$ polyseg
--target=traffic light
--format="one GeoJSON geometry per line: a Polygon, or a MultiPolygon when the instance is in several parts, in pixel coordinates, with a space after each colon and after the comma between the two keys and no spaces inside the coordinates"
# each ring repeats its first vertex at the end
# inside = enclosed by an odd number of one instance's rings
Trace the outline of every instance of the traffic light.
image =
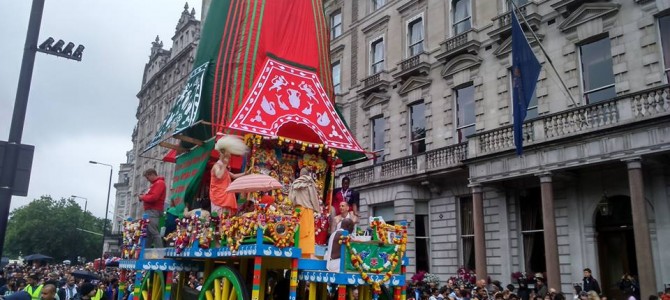
{"type": "Polygon", "coordinates": [[[69,41],[66,46],[64,40],[59,40],[54,44],[55,38],[50,37],[37,47],[36,51],[65,58],[74,60],[81,61],[84,48],[86,48],[82,45],[80,45],[73,51],[75,44],[69,41]]]}

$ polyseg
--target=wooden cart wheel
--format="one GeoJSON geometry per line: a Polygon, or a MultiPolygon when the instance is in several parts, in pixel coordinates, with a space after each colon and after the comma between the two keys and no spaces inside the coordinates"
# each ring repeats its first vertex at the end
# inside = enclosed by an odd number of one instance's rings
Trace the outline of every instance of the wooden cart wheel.
{"type": "Polygon", "coordinates": [[[207,279],[203,285],[198,297],[198,300],[250,300],[250,296],[245,283],[242,279],[240,273],[236,270],[227,266],[221,266],[214,271],[207,279]]]}
{"type": "Polygon", "coordinates": [[[140,287],[140,291],[139,300],[163,300],[164,285],[165,287],[163,272],[157,271],[149,271],[143,279],[140,287]]]}

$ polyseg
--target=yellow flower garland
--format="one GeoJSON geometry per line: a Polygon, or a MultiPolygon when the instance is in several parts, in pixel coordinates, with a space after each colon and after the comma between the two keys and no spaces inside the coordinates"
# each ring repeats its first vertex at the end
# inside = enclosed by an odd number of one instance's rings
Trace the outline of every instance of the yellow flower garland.
{"type": "MultiPolygon", "coordinates": [[[[396,244],[395,252],[389,258],[391,265],[390,267],[381,280],[377,281],[372,280],[368,273],[374,273],[379,274],[384,271],[384,267],[372,268],[363,263],[363,260],[353,247],[351,245],[351,236],[341,237],[340,244],[344,243],[350,253],[350,259],[355,269],[361,274],[361,278],[367,283],[372,286],[375,293],[377,294],[381,294],[381,285],[390,280],[393,275],[393,271],[397,268],[398,263],[401,262],[406,249],[407,237],[407,231],[405,227],[400,225],[396,225],[402,229],[402,235],[400,239],[394,239],[394,244],[396,244]]],[[[378,235],[382,233],[378,233],[378,235]]]]}

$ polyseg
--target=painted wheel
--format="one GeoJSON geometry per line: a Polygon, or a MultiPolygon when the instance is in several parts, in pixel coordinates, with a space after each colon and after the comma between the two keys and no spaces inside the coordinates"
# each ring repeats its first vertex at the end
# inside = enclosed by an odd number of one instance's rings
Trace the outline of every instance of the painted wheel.
{"type": "Polygon", "coordinates": [[[198,297],[198,300],[251,300],[245,283],[242,279],[238,271],[227,266],[221,266],[214,271],[207,279],[203,285],[198,297]]]}
{"type": "Polygon", "coordinates": [[[143,279],[140,287],[140,291],[139,300],[163,300],[164,285],[165,287],[163,272],[155,271],[149,271],[143,279]]]}

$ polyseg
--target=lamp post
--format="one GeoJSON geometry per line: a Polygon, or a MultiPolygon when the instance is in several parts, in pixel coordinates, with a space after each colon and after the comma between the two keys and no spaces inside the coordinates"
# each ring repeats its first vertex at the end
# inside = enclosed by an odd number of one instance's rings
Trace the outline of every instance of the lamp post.
{"type": "Polygon", "coordinates": [[[84,211],[87,212],[87,200],[88,200],[87,198],[74,195],[71,195],[71,198],[75,199],[77,198],[85,200],[85,207],[84,211]]]}
{"type": "Polygon", "coordinates": [[[29,145],[21,144],[29,95],[36,53],[41,52],[66,58],[81,61],[82,54],[85,47],[81,44],[73,51],[74,43],[70,43],[63,49],[64,42],[59,41],[53,46],[54,38],[49,38],[39,46],[37,44],[45,0],[33,0],[31,8],[18,83],[9,134],[7,142],[0,140],[0,148],[3,148],[0,164],[0,257],[3,256],[4,243],[12,195],[27,197],[28,187],[32,165],[34,147],[29,145]]]}
{"type": "Polygon", "coordinates": [[[110,167],[109,179],[108,190],[106,206],[105,211],[105,217],[103,221],[102,236],[102,248],[101,261],[104,261],[104,247],[106,231],[106,224],[108,216],[109,204],[111,188],[113,170],[113,166],[108,164],[98,162],[94,161],[89,161],[89,163],[94,164],[106,166],[110,167]]]}

